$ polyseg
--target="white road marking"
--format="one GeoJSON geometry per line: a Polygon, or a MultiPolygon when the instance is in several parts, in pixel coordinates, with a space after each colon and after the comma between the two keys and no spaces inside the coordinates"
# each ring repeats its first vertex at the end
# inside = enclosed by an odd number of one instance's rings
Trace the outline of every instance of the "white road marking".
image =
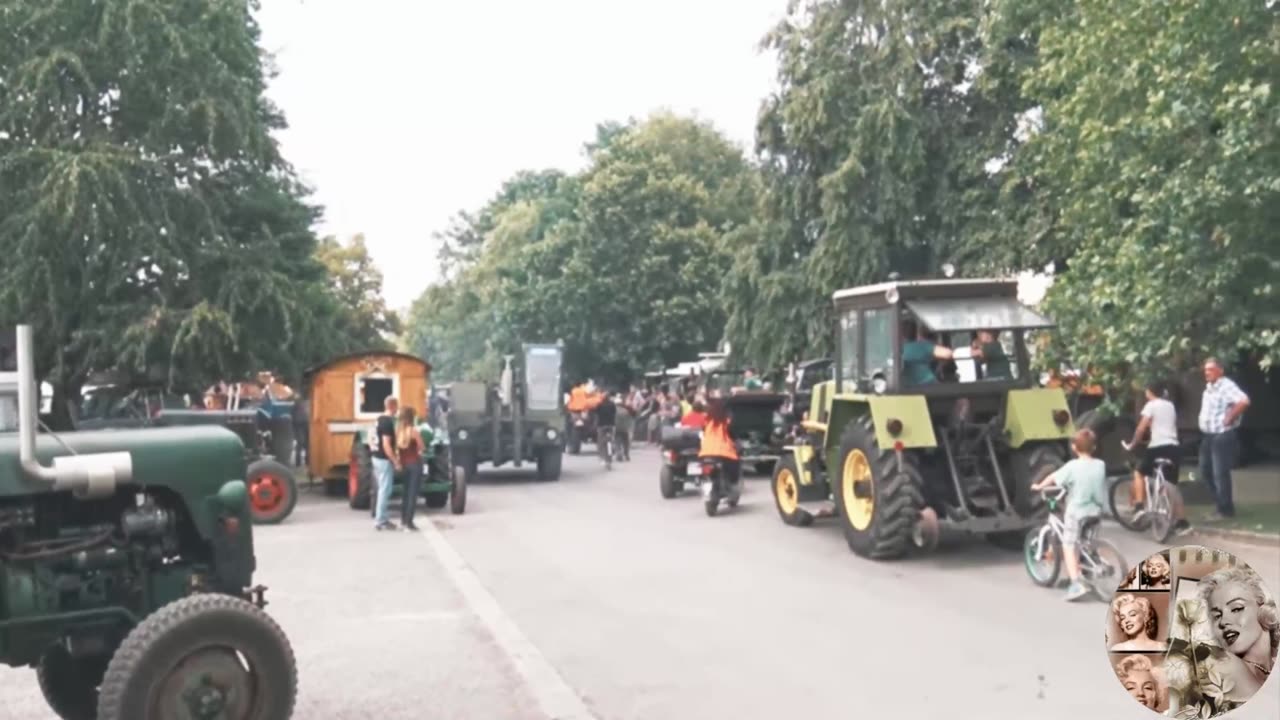
{"type": "Polygon", "coordinates": [[[452,546],[432,521],[422,524],[422,535],[435,552],[439,561],[470,607],[509,658],[549,720],[598,720],[558,672],[504,611],[493,596],[484,586],[476,573],[452,546]]]}

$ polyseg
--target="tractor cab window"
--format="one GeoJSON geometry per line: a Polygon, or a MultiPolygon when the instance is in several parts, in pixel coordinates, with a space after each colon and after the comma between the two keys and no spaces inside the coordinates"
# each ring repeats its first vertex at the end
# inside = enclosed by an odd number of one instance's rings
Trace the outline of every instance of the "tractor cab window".
{"type": "Polygon", "coordinates": [[[1019,376],[1014,332],[1008,331],[980,331],[975,333],[963,332],[946,334],[943,344],[953,349],[954,381],[965,383],[987,380],[1000,381],[1017,380],[1019,376]]]}
{"type": "Polygon", "coordinates": [[[527,348],[525,360],[526,380],[527,388],[526,407],[531,410],[555,410],[560,407],[561,365],[561,354],[559,348],[549,347],[527,348]]]}
{"type": "Polygon", "coordinates": [[[397,396],[397,380],[396,376],[374,375],[356,375],[356,402],[357,416],[378,416],[384,412],[385,402],[388,397],[397,396]]]}
{"type": "Polygon", "coordinates": [[[860,378],[859,371],[860,365],[858,356],[859,326],[859,310],[848,310],[842,315],[840,323],[840,374],[842,387],[839,389],[843,392],[852,392],[857,390],[857,383],[860,378]]]}
{"type": "Polygon", "coordinates": [[[865,311],[863,320],[864,358],[865,362],[861,376],[872,389],[880,384],[879,379],[883,379],[884,386],[892,386],[894,379],[894,363],[895,359],[894,338],[894,327],[896,312],[892,306],[865,311]]]}

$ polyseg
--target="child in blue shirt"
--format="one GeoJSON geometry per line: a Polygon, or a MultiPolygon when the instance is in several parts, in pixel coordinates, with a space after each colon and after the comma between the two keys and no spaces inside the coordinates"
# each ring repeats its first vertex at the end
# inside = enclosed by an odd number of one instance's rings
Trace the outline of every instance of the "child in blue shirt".
{"type": "Polygon", "coordinates": [[[1097,517],[1102,514],[1105,501],[1106,487],[1106,469],[1105,462],[1092,456],[1096,445],[1096,436],[1090,429],[1082,429],[1073,436],[1072,447],[1077,457],[1030,488],[1034,491],[1056,486],[1066,489],[1066,507],[1063,518],[1064,528],[1062,541],[1067,573],[1070,580],[1066,600],[1073,601],[1087,596],[1092,590],[1081,581],[1078,543],[1081,526],[1087,518],[1097,517]]]}

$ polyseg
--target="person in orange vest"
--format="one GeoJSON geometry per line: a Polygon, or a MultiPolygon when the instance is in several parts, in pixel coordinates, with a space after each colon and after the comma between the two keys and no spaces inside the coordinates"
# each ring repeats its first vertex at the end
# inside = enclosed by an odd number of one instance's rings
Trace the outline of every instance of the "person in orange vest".
{"type": "Polygon", "coordinates": [[[740,457],[735,443],[730,434],[731,416],[725,404],[724,398],[718,395],[708,398],[706,421],[702,429],[702,434],[699,458],[713,458],[721,461],[723,477],[726,484],[735,485],[740,481],[740,457]]]}

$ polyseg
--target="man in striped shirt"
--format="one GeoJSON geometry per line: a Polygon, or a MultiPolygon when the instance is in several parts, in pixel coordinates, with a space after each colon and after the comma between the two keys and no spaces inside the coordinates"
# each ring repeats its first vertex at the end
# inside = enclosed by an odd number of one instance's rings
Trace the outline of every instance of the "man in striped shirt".
{"type": "Polygon", "coordinates": [[[1224,371],[1218,359],[1210,358],[1204,363],[1203,370],[1206,383],[1201,402],[1199,418],[1199,428],[1202,434],[1199,456],[1199,468],[1200,474],[1215,496],[1217,511],[1207,519],[1211,521],[1234,516],[1231,471],[1238,449],[1237,433],[1244,413],[1249,405],[1249,398],[1232,380],[1224,376],[1224,371]]]}

